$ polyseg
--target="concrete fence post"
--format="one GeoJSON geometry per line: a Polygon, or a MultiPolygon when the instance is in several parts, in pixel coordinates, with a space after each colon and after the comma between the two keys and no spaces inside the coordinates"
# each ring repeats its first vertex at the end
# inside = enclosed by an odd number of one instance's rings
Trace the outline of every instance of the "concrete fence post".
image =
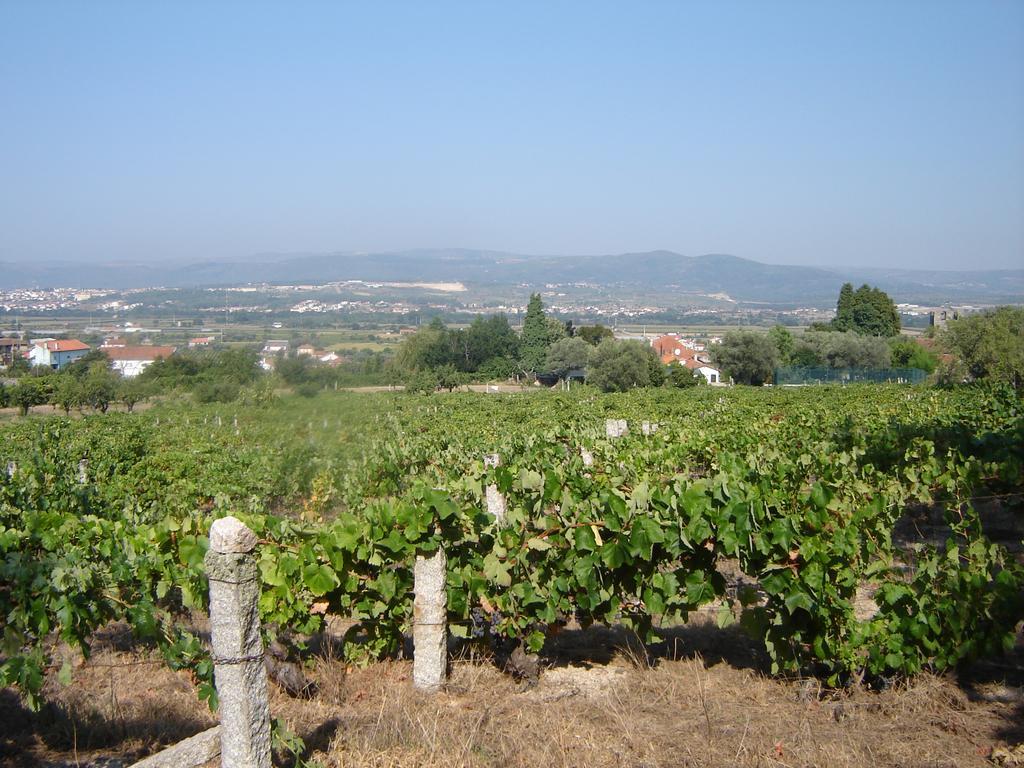
{"type": "Polygon", "coordinates": [[[260,585],[258,567],[253,551],[257,543],[256,535],[237,518],[227,517],[214,521],[210,531],[210,545],[205,561],[209,583],[212,650],[221,724],[222,768],[271,768],[271,739],[267,679],[258,608],[260,585]]]}
{"type": "Polygon", "coordinates": [[[618,438],[628,434],[628,424],[626,420],[622,419],[606,419],[606,436],[610,438],[618,438]]]}
{"type": "Polygon", "coordinates": [[[88,483],[88,460],[84,458],[78,462],[78,472],[77,479],[79,484],[84,484],[88,483]]]}
{"type": "Polygon", "coordinates": [[[414,598],[413,643],[414,647],[413,684],[416,689],[432,692],[440,691],[447,679],[447,642],[446,555],[442,547],[432,557],[417,556],[414,567],[414,598]]]}
{"type": "MultiPolygon", "coordinates": [[[[493,516],[499,525],[504,524],[507,512],[507,504],[506,500],[495,484],[489,484],[485,490],[485,495],[487,510],[489,514],[493,516]]],[[[484,456],[484,467],[497,467],[501,465],[501,458],[499,454],[496,453],[492,454],[488,454],[484,456]]]]}

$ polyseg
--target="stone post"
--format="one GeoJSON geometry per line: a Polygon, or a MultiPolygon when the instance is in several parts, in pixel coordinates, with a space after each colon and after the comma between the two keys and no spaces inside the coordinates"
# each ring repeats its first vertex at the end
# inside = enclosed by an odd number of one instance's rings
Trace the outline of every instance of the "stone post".
{"type": "MultiPolygon", "coordinates": [[[[504,524],[507,511],[507,504],[505,499],[496,485],[493,484],[486,486],[485,493],[486,502],[488,513],[492,515],[499,525],[504,524]]],[[[484,456],[484,467],[498,467],[501,463],[501,459],[500,454],[488,454],[484,456]]]]}
{"type": "Polygon", "coordinates": [[[84,458],[78,462],[78,474],[77,479],[79,484],[84,484],[88,483],[88,460],[84,458]]]}
{"type": "Polygon", "coordinates": [[[443,548],[439,548],[435,554],[428,558],[417,556],[414,567],[414,600],[413,641],[414,649],[413,684],[415,688],[430,692],[436,692],[442,688],[447,678],[447,641],[446,556],[443,548]]]}
{"type": "Polygon", "coordinates": [[[227,517],[214,522],[210,531],[210,545],[205,561],[209,582],[212,650],[216,687],[220,703],[222,768],[271,768],[270,721],[266,672],[258,609],[260,583],[254,550],[257,543],[256,535],[235,517],[227,517]]]}
{"type": "Polygon", "coordinates": [[[657,422],[644,421],[641,425],[641,431],[643,435],[647,436],[655,434],[658,430],[660,426],[657,422]]]}
{"type": "Polygon", "coordinates": [[[606,419],[606,436],[610,438],[618,438],[628,434],[628,425],[626,420],[622,419],[606,419]]]}
{"type": "Polygon", "coordinates": [[[585,448],[581,447],[580,450],[581,458],[585,467],[592,467],[594,464],[594,458],[592,452],[585,448]]]}
{"type": "Polygon", "coordinates": [[[14,477],[17,472],[17,465],[15,461],[11,460],[7,462],[6,472],[9,479],[14,477]]]}

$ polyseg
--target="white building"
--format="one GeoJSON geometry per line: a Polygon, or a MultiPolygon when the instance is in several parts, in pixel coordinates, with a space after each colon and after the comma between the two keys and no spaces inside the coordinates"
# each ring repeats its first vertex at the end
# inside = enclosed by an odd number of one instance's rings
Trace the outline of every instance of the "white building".
{"type": "Polygon", "coordinates": [[[112,363],[112,369],[118,372],[125,378],[131,378],[137,376],[156,360],[169,357],[175,352],[175,347],[170,346],[140,345],[134,346],[100,347],[101,349],[110,359],[112,363]]]}
{"type": "Polygon", "coordinates": [[[86,355],[91,347],[76,339],[40,339],[33,341],[33,345],[27,354],[30,364],[34,366],[39,365],[46,366],[57,370],[61,370],[70,363],[86,355]]]}

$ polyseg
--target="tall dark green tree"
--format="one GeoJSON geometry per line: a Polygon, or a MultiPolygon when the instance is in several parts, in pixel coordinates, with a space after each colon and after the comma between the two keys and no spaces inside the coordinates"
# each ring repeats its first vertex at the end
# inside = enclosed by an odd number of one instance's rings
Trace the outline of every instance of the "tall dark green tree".
{"type": "Polygon", "coordinates": [[[854,304],[854,290],[852,284],[848,282],[842,285],[837,304],[836,316],[832,323],[833,328],[840,331],[851,330],[853,326],[854,304]]]}
{"type": "Polygon", "coordinates": [[[893,301],[883,290],[865,284],[853,292],[851,284],[847,283],[842,286],[837,304],[837,313],[831,325],[832,329],[839,331],[853,331],[862,335],[890,337],[897,335],[900,329],[899,314],[893,301]]]}
{"type": "Polygon", "coordinates": [[[520,358],[524,369],[531,372],[537,372],[542,370],[545,362],[548,348],[551,342],[551,329],[544,311],[540,294],[534,292],[530,298],[525,319],[523,325],[520,347],[520,358]]]}

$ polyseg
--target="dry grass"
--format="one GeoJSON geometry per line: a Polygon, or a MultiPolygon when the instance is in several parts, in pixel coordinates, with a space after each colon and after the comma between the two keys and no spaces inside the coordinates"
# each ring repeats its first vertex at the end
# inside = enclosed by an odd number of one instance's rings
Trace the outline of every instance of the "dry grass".
{"type": "Polygon", "coordinates": [[[1012,713],[970,703],[953,682],[926,675],[905,689],[827,699],[807,698],[800,683],[772,681],[753,671],[718,665],[708,669],[700,658],[663,662],[651,670],[615,662],[609,667],[555,669],[535,688],[525,689],[491,667],[468,663],[455,665],[449,691],[437,697],[421,696],[410,689],[406,664],[353,673],[346,682],[349,693],[337,716],[337,730],[326,749],[321,747],[314,756],[330,768],[433,766],[650,766],[951,766],[984,765],[994,736],[1012,713]]]}
{"type": "MultiPolygon", "coordinates": [[[[327,654],[313,658],[308,672],[319,688],[311,700],[296,700],[273,688],[272,710],[308,741],[311,757],[327,768],[538,766],[634,767],[733,766],[984,766],[994,745],[1024,740],[1020,689],[989,682],[923,675],[907,685],[880,692],[861,690],[823,693],[815,681],[777,680],[760,673],[756,654],[735,634],[699,624],[682,628],[664,645],[649,650],[608,629],[564,633],[556,639],[556,654],[536,685],[517,683],[485,659],[466,657],[453,662],[450,686],[435,697],[412,691],[410,661],[383,662],[364,669],[351,668],[327,654]]],[[[139,756],[209,726],[213,719],[197,701],[187,675],[171,673],[145,651],[111,644],[101,647],[92,659],[76,668],[74,685],[64,690],[51,681],[48,693],[57,705],[36,716],[19,708],[10,692],[0,692],[0,765],[40,766],[56,760],[84,766],[97,755],[139,756]]],[[[1019,684],[1021,654],[1000,666],[1019,684]]]]}

